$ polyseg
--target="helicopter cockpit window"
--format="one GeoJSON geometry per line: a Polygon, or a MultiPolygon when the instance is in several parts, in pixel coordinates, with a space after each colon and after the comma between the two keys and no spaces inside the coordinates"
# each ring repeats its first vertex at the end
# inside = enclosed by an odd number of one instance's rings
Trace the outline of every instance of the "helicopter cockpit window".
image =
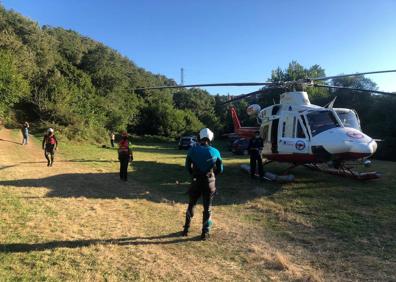
{"type": "Polygon", "coordinates": [[[309,125],[311,130],[312,136],[314,136],[322,132],[332,128],[339,127],[341,126],[338,122],[333,113],[334,112],[328,111],[312,111],[306,115],[308,120],[309,125]]]}
{"type": "Polygon", "coordinates": [[[352,128],[359,130],[361,130],[357,116],[355,112],[351,110],[349,111],[347,111],[335,110],[340,119],[345,127],[349,127],[352,128]]]}

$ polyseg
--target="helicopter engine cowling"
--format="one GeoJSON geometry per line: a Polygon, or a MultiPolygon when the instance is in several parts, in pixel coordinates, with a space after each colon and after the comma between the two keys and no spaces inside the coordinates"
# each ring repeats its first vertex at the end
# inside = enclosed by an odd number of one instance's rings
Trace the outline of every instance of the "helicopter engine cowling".
{"type": "Polygon", "coordinates": [[[257,104],[253,104],[249,106],[248,106],[247,110],[246,108],[247,113],[249,116],[258,115],[258,114],[261,110],[261,106],[257,104]]]}

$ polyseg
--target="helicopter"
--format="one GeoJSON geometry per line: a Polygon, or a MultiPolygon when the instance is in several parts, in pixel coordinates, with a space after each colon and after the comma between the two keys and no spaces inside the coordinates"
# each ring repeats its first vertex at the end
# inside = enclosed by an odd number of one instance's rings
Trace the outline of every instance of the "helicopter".
{"type": "Polygon", "coordinates": [[[358,115],[353,109],[333,108],[334,100],[325,107],[312,104],[305,89],[309,87],[315,87],[331,89],[339,89],[385,95],[395,96],[394,93],[380,91],[346,87],[323,84],[319,82],[337,78],[359,76],[370,74],[396,72],[396,70],[385,70],[342,75],[308,78],[293,81],[277,82],[255,82],[198,84],[151,87],[138,90],[197,87],[224,86],[263,86],[259,90],[239,96],[222,104],[228,104],[251,96],[269,93],[275,89],[280,89],[284,91],[280,96],[280,102],[261,109],[260,105],[250,105],[250,114],[256,114],[260,135],[263,140],[263,149],[260,153],[265,160],[264,165],[274,161],[292,164],[283,173],[287,173],[292,169],[301,165],[314,169],[345,176],[351,176],[358,179],[367,179],[378,178],[379,174],[375,172],[361,173],[354,171],[347,165],[347,161],[367,161],[376,151],[378,146],[375,140],[361,131],[358,115]],[[332,169],[323,168],[319,164],[331,164],[332,169]]]}

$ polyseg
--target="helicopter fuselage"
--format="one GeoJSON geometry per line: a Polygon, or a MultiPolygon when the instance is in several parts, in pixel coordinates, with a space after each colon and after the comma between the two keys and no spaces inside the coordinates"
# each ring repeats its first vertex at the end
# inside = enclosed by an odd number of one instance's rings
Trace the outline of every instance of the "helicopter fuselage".
{"type": "Polygon", "coordinates": [[[298,164],[311,163],[318,163],[330,161],[338,161],[355,160],[367,158],[374,154],[377,148],[377,144],[373,139],[362,132],[359,129],[345,126],[337,114],[334,109],[317,106],[310,103],[307,93],[305,92],[296,91],[283,93],[280,99],[280,104],[272,105],[261,110],[258,115],[258,121],[260,124],[260,133],[264,143],[263,145],[262,156],[269,160],[298,164]]]}

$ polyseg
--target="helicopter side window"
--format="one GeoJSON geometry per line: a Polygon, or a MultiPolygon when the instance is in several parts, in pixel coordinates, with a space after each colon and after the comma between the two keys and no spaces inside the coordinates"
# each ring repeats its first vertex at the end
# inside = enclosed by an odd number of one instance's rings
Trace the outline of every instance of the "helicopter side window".
{"type": "Polygon", "coordinates": [[[301,123],[300,119],[297,124],[297,138],[306,138],[306,137],[301,124],[301,123]]]}
{"type": "Polygon", "coordinates": [[[308,120],[309,125],[311,130],[312,136],[314,136],[322,132],[332,128],[339,127],[341,126],[338,122],[333,113],[334,112],[328,111],[312,111],[306,115],[308,120]]]}
{"type": "Polygon", "coordinates": [[[272,153],[278,153],[278,135],[279,119],[276,119],[272,121],[271,130],[271,139],[272,149],[272,153]]]}
{"type": "Polygon", "coordinates": [[[293,131],[292,135],[293,137],[296,136],[296,117],[294,117],[293,120],[293,131]]]}
{"type": "Polygon", "coordinates": [[[306,138],[307,136],[309,140],[310,138],[309,133],[305,117],[302,115],[300,115],[300,119],[299,123],[300,122],[302,121],[301,125],[303,128],[303,132],[304,130],[305,129],[304,135],[306,138]],[[306,135],[305,133],[306,131],[306,135]]]}

